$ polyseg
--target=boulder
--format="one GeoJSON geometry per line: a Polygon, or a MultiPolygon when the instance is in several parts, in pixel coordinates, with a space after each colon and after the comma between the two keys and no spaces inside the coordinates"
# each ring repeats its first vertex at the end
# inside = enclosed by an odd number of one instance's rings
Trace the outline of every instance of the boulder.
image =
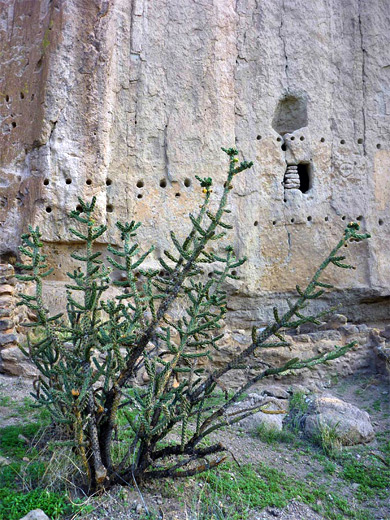
{"type": "Polygon", "coordinates": [[[50,520],[50,518],[40,509],[36,509],[29,512],[29,513],[20,519],[21,520],[50,520]]]}
{"type": "Polygon", "coordinates": [[[352,445],[370,442],[374,437],[374,430],[370,420],[369,414],[353,405],[343,401],[331,395],[324,395],[315,399],[306,418],[304,426],[304,432],[309,436],[316,436],[324,428],[331,428],[335,430],[335,434],[338,438],[342,445],[352,445]]]}
{"type": "Polygon", "coordinates": [[[265,425],[267,428],[281,431],[283,427],[283,421],[288,411],[288,399],[281,399],[253,393],[254,394],[249,394],[248,398],[230,408],[228,414],[232,421],[237,416],[237,412],[252,408],[258,406],[264,405],[264,412],[262,411],[257,412],[243,419],[236,424],[248,431],[253,431],[261,425],[265,425]]]}
{"type": "Polygon", "coordinates": [[[12,375],[30,377],[34,377],[38,375],[38,371],[36,367],[30,362],[23,353],[18,346],[10,346],[10,347],[2,349],[0,354],[1,364],[1,370],[7,373],[12,375]]]}

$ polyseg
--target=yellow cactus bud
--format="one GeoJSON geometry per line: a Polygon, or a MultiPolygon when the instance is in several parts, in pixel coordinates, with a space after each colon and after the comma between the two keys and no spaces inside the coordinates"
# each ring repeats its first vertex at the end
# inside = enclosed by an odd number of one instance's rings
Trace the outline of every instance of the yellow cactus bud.
{"type": "Polygon", "coordinates": [[[97,410],[97,414],[98,412],[99,414],[104,412],[104,407],[101,405],[100,404],[97,410]]]}
{"type": "Polygon", "coordinates": [[[80,394],[79,390],[75,389],[72,389],[71,392],[73,397],[78,397],[80,394]]]}
{"type": "Polygon", "coordinates": [[[240,160],[236,157],[234,157],[233,160],[233,162],[237,162],[240,160]]]}
{"type": "Polygon", "coordinates": [[[203,188],[202,192],[206,194],[208,190],[205,188],[203,188]]]}

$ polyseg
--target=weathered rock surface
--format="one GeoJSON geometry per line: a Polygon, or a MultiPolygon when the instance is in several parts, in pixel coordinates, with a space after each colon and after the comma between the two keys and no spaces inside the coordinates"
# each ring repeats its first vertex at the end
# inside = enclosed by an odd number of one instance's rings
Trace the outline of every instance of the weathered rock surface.
{"type": "Polygon", "coordinates": [[[37,375],[38,371],[34,365],[30,362],[28,360],[17,345],[3,349],[0,354],[1,356],[1,361],[2,361],[0,366],[1,370],[9,374],[18,376],[33,377],[37,375]]]}
{"type": "Polygon", "coordinates": [[[250,259],[241,269],[242,281],[231,280],[230,326],[246,327],[264,320],[270,315],[265,304],[279,299],[312,274],[349,220],[359,219],[373,234],[371,241],[356,248],[358,270],[350,272],[329,271],[328,278],[342,288],[332,299],[342,301],[345,312],[355,319],[389,316],[388,287],[390,268],[387,256],[390,244],[389,224],[390,178],[388,64],[390,14],[386,0],[321,3],[289,1],[219,0],[196,2],[189,0],[102,0],[37,1],[4,0],[0,2],[0,54],[1,58],[0,137],[2,141],[0,163],[0,248],[3,261],[15,261],[19,236],[29,222],[40,225],[45,241],[50,242],[49,263],[56,268],[50,288],[50,298],[57,299],[57,284],[69,269],[68,251],[75,247],[67,230],[69,212],[77,203],[77,195],[97,197],[100,218],[109,225],[104,241],[113,244],[119,239],[114,226],[117,219],[143,221],[142,244],[157,244],[153,264],[169,242],[167,229],[189,230],[184,218],[202,196],[192,175],[212,176],[223,183],[224,156],[219,147],[237,144],[247,158],[256,160],[254,168],[236,180],[231,201],[235,229],[231,239],[237,251],[250,259]],[[307,191],[284,189],[283,180],[287,165],[306,179],[307,191]]]}
{"type": "Polygon", "coordinates": [[[230,408],[228,415],[233,420],[238,415],[237,412],[253,409],[255,407],[260,406],[264,406],[264,411],[257,412],[243,419],[236,424],[248,431],[252,431],[262,425],[269,429],[281,431],[283,427],[283,420],[288,411],[288,399],[280,399],[259,394],[254,393],[249,394],[248,398],[230,408]]]}
{"type": "Polygon", "coordinates": [[[29,513],[19,520],[50,520],[50,518],[40,509],[36,509],[29,512],[29,513]]]}
{"type": "Polygon", "coordinates": [[[369,414],[353,405],[345,402],[331,395],[325,395],[316,398],[310,411],[305,421],[304,431],[307,435],[312,436],[318,434],[321,430],[326,428],[334,430],[335,434],[343,445],[352,445],[370,442],[374,437],[374,430],[370,420],[369,414]]]}

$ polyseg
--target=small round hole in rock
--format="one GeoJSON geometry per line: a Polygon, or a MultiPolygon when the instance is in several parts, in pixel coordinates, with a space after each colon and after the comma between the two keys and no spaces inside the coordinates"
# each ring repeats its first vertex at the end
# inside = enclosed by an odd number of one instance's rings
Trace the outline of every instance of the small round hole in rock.
{"type": "Polygon", "coordinates": [[[181,196],[181,194],[180,193],[176,193],[175,196],[177,198],[181,196]]]}
{"type": "Polygon", "coordinates": [[[186,187],[190,187],[191,185],[191,180],[188,178],[187,177],[184,181],[184,186],[186,187]]]}
{"type": "Polygon", "coordinates": [[[378,143],[376,146],[377,149],[380,149],[381,148],[381,144],[378,143]]]}
{"type": "Polygon", "coordinates": [[[80,212],[81,214],[83,211],[83,210],[81,205],[77,205],[76,207],[76,211],[80,212]]]}
{"type": "Polygon", "coordinates": [[[17,125],[15,121],[14,120],[11,124],[13,128],[16,128],[17,125]]]}
{"type": "Polygon", "coordinates": [[[284,142],[281,146],[282,151],[286,151],[287,149],[286,145],[284,142]]]}
{"type": "Polygon", "coordinates": [[[325,138],[323,136],[320,140],[320,142],[323,142],[321,143],[325,142],[325,138]]]}
{"type": "Polygon", "coordinates": [[[23,97],[25,97],[23,92],[20,92],[20,98],[23,99],[25,98],[23,97]]]}
{"type": "Polygon", "coordinates": [[[281,137],[277,137],[277,141],[280,142],[282,141],[282,138],[281,137]]]}
{"type": "Polygon", "coordinates": [[[384,223],[385,222],[381,219],[379,219],[378,222],[379,226],[382,226],[384,223]]]}
{"type": "Polygon", "coordinates": [[[136,185],[138,189],[139,188],[143,188],[144,186],[144,181],[142,180],[138,180],[136,185]]]}
{"type": "Polygon", "coordinates": [[[51,213],[52,211],[52,209],[49,205],[47,208],[46,206],[46,211],[47,213],[51,213]]]}
{"type": "Polygon", "coordinates": [[[329,219],[329,218],[327,215],[324,219],[327,223],[329,219]]]}
{"type": "Polygon", "coordinates": [[[232,270],[231,273],[234,277],[235,276],[237,275],[237,271],[236,270],[232,270]]]}
{"type": "Polygon", "coordinates": [[[87,179],[86,182],[86,183],[88,186],[92,185],[92,180],[91,179],[87,179]]]}
{"type": "Polygon", "coordinates": [[[355,219],[358,221],[362,221],[363,220],[363,216],[361,215],[360,215],[355,219]]]}
{"type": "Polygon", "coordinates": [[[290,222],[293,223],[295,222],[295,219],[293,218],[291,218],[290,222]]]}
{"type": "Polygon", "coordinates": [[[275,226],[277,223],[277,221],[275,220],[271,223],[275,226]]]}
{"type": "Polygon", "coordinates": [[[72,183],[72,179],[70,178],[66,178],[65,182],[66,182],[67,185],[70,185],[72,183]]]}
{"type": "Polygon", "coordinates": [[[357,141],[358,144],[363,144],[363,139],[361,138],[360,137],[357,141]]]}
{"type": "Polygon", "coordinates": [[[312,221],[312,217],[310,216],[308,216],[307,219],[307,221],[311,222],[312,221]]]}
{"type": "Polygon", "coordinates": [[[43,182],[44,185],[47,186],[49,185],[49,179],[45,179],[43,182]]]}
{"type": "Polygon", "coordinates": [[[292,136],[291,139],[291,141],[294,141],[295,140],[295,136],[292,136]]]}
{"type": "Polygon", "coordinates": [[[340,142],[341,145],[344,145],[345,144],[345,140],[343,139],[341,139],[340,142]]]}
{"type": "Polygon", "coordinates": [[[209,272],[208,275],[209,278],[212,278],[213,276],[213,272],[209,272]]]}
{"type": "Polygon", "coordinates": [[[255,221],[254,224],[255,227],[259,226],[258,225],[258,221],[255,221]]]}
{"type": "Polygon", "coordinates": [[[304,141],[305,137],[304,139],[304,136],[300,136],[300,141],[304,141]]]}
{"type": "Polygon", "coordinates": [[[138,199],[142,199],[143,195],[142,194],[138,194],[137,197],[138,199]]]}
{"type": "Polygon", "coordinates": [[[261,135],[257,135],[256,139],[259,140],[263,139],[262,138],[262,136],[261,135]]]}
{"type": "Polygon", "coordinates": [[[5,99],[7,103],[8,103],[10,99],[8,94],[7,96],[6,94],[5,99]]]}
{"type": "Polygon", "coordinates": [[[346,216],[342,216],[341,218],[344,222],[346,220],[346,216]]]}
{"type": "Polygon", "coordinates": [[[161,179],[159,184],[161,188],[166,188],[167,184],[167,181],[165,179],[161,179]]]}
{"type": "Polygon", "coordinates": [[[109,204],[106,206],[106,210],[108,213],[112,213],[114,208],[113,209],[113,205],[109,204]]]}
{"type": "Polygon", "coordinates": [[[106,186],[111,186],[112,182],[112,180],[110,179],[106,179],[106,186]]]}

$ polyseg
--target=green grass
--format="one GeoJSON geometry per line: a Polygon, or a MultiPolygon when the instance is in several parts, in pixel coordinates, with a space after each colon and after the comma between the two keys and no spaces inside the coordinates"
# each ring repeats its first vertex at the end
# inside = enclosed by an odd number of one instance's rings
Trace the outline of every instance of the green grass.
{"type": "Polygon", "coordinates": [[[10,397],[11,396],[0,395],[0,406],[5,407],[7,407],[11,405],[12,401],[10,397]]]}
{"type": "Polygon", "coordinates": [[[273,506],[279,508],[285,507],[291,499],[296,498],[332,520],[352,519],[361,520],[368,520],[372,517],[364,511],[357,511],[351,508],[347,500],[336,493],[332,492],[325,486],[317,485],[309,480],[305,482],[288,476],[283,472],[269,467],[264,464],[256,465],[246,465],[238,468],[228,463],[217,471],[208,473],[198,478],[205,484],[201,492],[203,497],[204,507],[209,511],[218,510],[218,504],[227,504],[229,515],[225,518],[246,520],[250,509],[262,509],[268,506],[273,506]]]}
{"type": "Polygon", "coordinates": [[[30,511],[34,509],[40,508],[52,519],[58,519],[64,514],[73,512],[73,507],[68,501],[64,495],[57,493],[48,491],[44,489],[37,488],[26,493],[22,493],[8,488],[0,488],[0,520],[18,520],[30,511]]]}
{"type": "Polygon", "coordinates": [[[263,442],[272,445],[279,443],[292,444],[298,441],[296,435],[292,431],[286,430],[278,430],[275,428],[270,427],[264,423],[261,423],[256,430],[256,436],[263,442]]]}
{"type": "Polygon", "coordinates": [[[301,392],[295,392],[292,396],[290,400],[289,407],[289,412],[287,424],[288,428],[292,431],[296,433],[300,430],[301,426],[301,422],[303,418],[307,412],[309,407],[309,402],[305,393],[301,392]]]}
{"type": "Polygon", "coordinates": [[[343,466],[342,477],[346,480],[359,484],[358,497],[362,500],[373,497],[384,498],[390,494],[390,467],[385,465],[373,457],[363,459],[363,461],[354,459],[353,456],[348,456],[342,464],[343,466]]]}
{"type": "Polygon", "coordinates": [[[0,444],[0,455],[16,458],[23,458],[26,454],[28,446],[24,440],[18,439],[19,435],[22,435],[28,439],[32,439],[37,433],[41,427],[41,424],[37,423],[31,423],[33,424],[9,426],[1,429],[0,444]]]}
{"type": "Polygon", "coordinates": [[[70,503],[65,490],[53,491],[46,488],[43,476],[47,468],[47,463],[40,455],[37,449],[31,446],[41,429],[47,425],[47,421],[34,423],[9,426],[0,429],[0,454],[8,459],[10,463],[0,467],[0,520],[18,520],[31,510],[40,508],[53,520],[61,518],[67,514],[83,511],[87,511],[89,506],[78,506],[70,503]],[[29,442],[17,437],[22,434],[29,442]]]}

